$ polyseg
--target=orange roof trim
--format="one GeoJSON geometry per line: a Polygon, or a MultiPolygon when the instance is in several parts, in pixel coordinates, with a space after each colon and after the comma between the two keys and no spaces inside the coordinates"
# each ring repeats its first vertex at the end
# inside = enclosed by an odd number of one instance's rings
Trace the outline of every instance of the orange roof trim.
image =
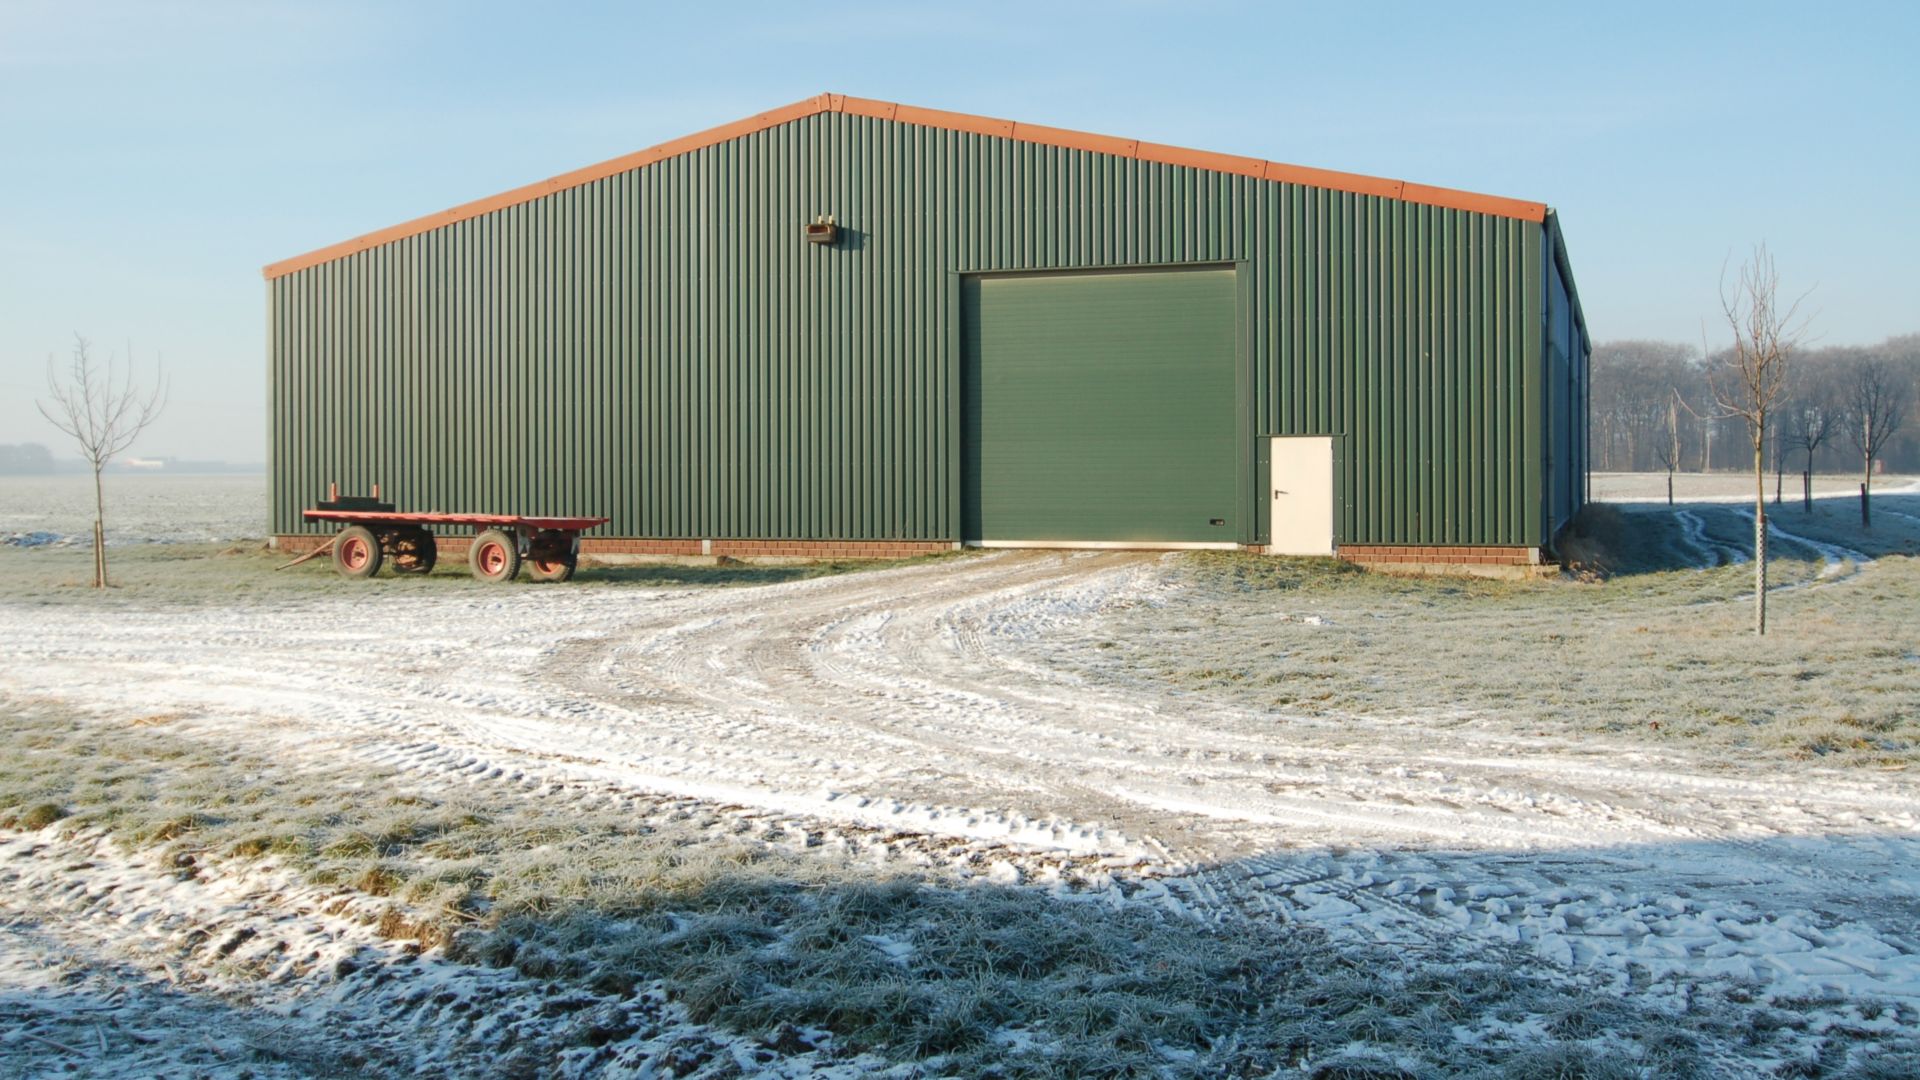
{"type": "Polygon", "coordinates": [[[797,120],[822,113],[842,113],[1207,170],[1539,222],[1543,222],[1548,208],[1542,203],[1211,152],[829,93],[820,95],[736,121],[344,241],[263,267],[264,277],[272,279],[353,254],[797,120]]]}

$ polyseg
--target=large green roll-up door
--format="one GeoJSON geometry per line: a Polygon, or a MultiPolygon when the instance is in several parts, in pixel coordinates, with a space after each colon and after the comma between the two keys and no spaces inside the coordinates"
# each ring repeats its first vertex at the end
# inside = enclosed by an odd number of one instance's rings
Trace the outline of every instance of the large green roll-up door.
{"type": "Polygon", "coordinates": [[[1045,542],[1233,543],[1240,534],[1240,509],[1236,478],[1236,285],[1232,269],[1205,269],[971,276],[963,280],[964,422],[963,526],[969,542],[1045,542]]]}

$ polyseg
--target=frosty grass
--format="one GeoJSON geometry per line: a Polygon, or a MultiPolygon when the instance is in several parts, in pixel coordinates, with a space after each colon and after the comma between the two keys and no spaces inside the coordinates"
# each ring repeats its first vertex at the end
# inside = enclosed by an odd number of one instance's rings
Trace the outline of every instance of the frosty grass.
{"type": "MultiPolygon", "coordinates": [[[[1725,503],[1628,507],[1608,521],[1612,576],[1539,582],[1396,579],[1247,556],[957,557],[825,578],[854,567],[626,567],[589,570],[573,590],[478,587],[451,568],[424,581],[343,582],[317,565],[286,571],[226,527],[157,519],[136,532],[221,544],[121,545],[115,591],[79,589],[87,557],[63,545],[0,551],[0,616],[15,643],[0,667],[0,1069],[30,1075],[701,1075],[1903,1076],[1920,1072],[1919,801],[1907,773],[1920,742],[1920,666],[1910,616],[1920,598],[1920,498],[1894,494],[1865,533],[1839,500],[1777,514],[1775,633],[1744,636],[1743,511],[1725,503]]],[[[0,532],[23,533],[19,508],[0,498],[0,532]]]]}

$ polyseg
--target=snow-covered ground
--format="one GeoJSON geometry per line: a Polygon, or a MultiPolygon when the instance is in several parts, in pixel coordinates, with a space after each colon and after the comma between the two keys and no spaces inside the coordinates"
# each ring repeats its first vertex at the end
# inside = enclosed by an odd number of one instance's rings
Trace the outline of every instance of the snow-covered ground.
{"type": "MultiPolygon", "coordinates": [[[[220,475],[113,473],[104,477],[106,534],[108,545],[155,543],[219,543],[266,536],[266,480],[264,474],[220,475]]],[[[95,506],[92,476],[63,475],[47,477],[0,476],[0,544],[15,546],[90,545],[95,506]]]]}
{"type": "MultiPolygon", "coordinates": [[[[1680,472],[1673,477],[1675,499],[1685,502],[1716,502],[1751,501],[1755,490],[1751,473],[1727,472],[1705,473],[1680,472]]],[[[1666,501],[1666,473],[1594,473],[1591,478],[1592,499],[1601,502],[1625,503],[1666,501]]],[[[1815,474],[1811,488],[1815,498],[1857,498],[1861,476],[1857,474],[1815,474]]],[[[1797,472],[1786,474],[1777,485],[1774,473],[1767,473],[1764,492],[1770,501],[1778,491],[1786,503],[1797,504],[1804,496],[1803,481],[1797,472]]],[[[1873,494],[1920,491],[1920,478],[1900,475],[1885,475],[1874,478],[1873,494]]]]}
{"type": "MultiPolygon", "coordinates": [[[[1065,859],[1115,868],[1114,897],[1210,923],[1308,924],[1347,941],[1404,947],[1514,949],[1543,969],[1650,1007],[1681,1007],[1699,995],[1802,1004],[1832,1024],[1897,1035],[1920,1016],[1920,786],[1906,770],[1822,769],[1801,761],[1515,725],[1493,711],[1424,710],[1335,716],[1252,704],[1076,661],[1133,613],[1187,603],[1182,555],[1003,552],[744,590],[644,589],[583,582],[564,588],[358,590],[281,599],[115,609],[0,602],[10,646],[0,657],[0,702],[57,704],[112,724],[161,715],[171,733],[211,744],[242,745],[276,757],[399,769],[427,790],[592,791],[695,799],[742,818],[772,814],[889,838],[874,857],[900,857],[899,837],[967,843],[969,871],[992,883],[1046,880],[1065,859]]],[[[121,962],[110,915],[68,926],[59,907],[13,900],[0,944],[0,995],[54,995],[37,970],[69,940],[90,940],[103,964],[121,962]]],[[[16,839],[0,855],[13,882],[60,881],[47,895],[115,889],[128,872],[109,861],[48,863],[16,839]]],[[[1805,545],[1848,571],[1818,581],[1870,604],[1890,560],[1807,539],[1805,545]]],[[[90,1036],[65,1020],[42,1033],[51,1065],[90,1036]]],[[[90,1009],[108,989],[95,963],[64,993],[90,1009]]],[[[1274,631],[1314,634],[1324,616],[1275,607],[1274,631]]],[[[1500,633],[1484,610],[1461,624],[1461,632],[1500,633]]],[[[1710,542],[1737,546],[1737,528],[1710,542]]]]}
{"type": "Polygon", "coordinates": [[[599,995],[500,968],[459,963],[380,933],[375,899],[336,887],[314,886],[275,866],[198,865],[130,854],[99,835],[44,832],[0,838],[0,1073],[10,1076],[173,1076],[251,1078],[327,1076],[677,1075],[688,1062],[717,1062],[764,1075],[871,1075],[880,1062],[858,1059],[819,1071],[808,1052],[776,1058],[762,1046],[694,1022],[659,994],[599,995]],[[583,1050],[619,1037],[617,1054],[583,1050]]]}
{"type": "Polygon", "coordinates": [[[1009,553],[720,594],[585,587],[408,597],[402,614],[354,597],[263,609],[127,613],[104,625],[87,610],[42,611],[0,667],[4,693],[121,714],[187,713],[198,736],[274,745],[293,755],[358,758],[456,782],[512,775],[519,786],[583,780],[874,827],[1145,861],[1167,874],[1168,902],[1209,915],[1287,914],[1388,938],[1419,930],[1533,942],[1544,956],[1584,968],[1737,974],[1803,994],[1829,988],[1920,996],[1920,791],[1903,773],[1832,778],[1788,762],[1727,763],[1594,740],[1401,717],[1318,720],[1222,707],[1143,686],[1093,684],[1047,664],[1049,641],[1084,633],[1112,609],[1166,599],[1164,555],[1009,553]]]}

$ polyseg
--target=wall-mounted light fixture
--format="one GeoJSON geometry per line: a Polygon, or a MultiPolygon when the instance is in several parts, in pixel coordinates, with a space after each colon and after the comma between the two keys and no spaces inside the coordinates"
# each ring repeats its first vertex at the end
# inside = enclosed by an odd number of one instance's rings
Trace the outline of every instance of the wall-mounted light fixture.
{"type": "Polygon", "coordinates": [[[804,226],[804,235],[807,242],[818,244],[831,244],[837,241],[838,228],[832,215],[820,215],[811,223],[804,226]]]}

